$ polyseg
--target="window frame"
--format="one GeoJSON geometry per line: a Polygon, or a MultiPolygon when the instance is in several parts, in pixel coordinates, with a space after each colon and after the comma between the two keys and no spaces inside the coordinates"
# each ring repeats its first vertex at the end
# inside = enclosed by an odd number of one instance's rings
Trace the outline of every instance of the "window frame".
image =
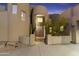
{"type": "Polygon", "coordinates": [[[17,3],[13,3],[12,6],[12,14],[16,15],[18,12],[18,7],[17,3]]]}

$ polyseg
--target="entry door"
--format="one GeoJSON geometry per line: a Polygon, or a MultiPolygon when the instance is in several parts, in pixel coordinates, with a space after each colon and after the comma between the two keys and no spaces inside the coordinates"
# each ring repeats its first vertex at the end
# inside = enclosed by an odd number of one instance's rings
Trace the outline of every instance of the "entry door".
{"type": "Polygon", "coordinates": [[[40,16],[42,17],[39,16],[37,17],[36,18],[36,34],[35,32],[36,37],[41,38],[45,37],[44,36],[44,17],[40,16]]]}

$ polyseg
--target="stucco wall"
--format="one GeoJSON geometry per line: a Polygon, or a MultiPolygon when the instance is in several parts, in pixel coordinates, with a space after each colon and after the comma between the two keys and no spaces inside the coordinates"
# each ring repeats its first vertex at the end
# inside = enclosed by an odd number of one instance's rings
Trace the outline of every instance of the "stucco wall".
{"type": "Polygon", "coordinates": [[[61,15],[62,16],[64,16],[68,18],[71,18],[71,8],[67,9],[69,10],[64,11],[61,15]]]}
{"type": "Polygon", "coordinates": [[[18,13],[16,14],[12,14],[12,4],[8,4],[8,9],[9,23],[9,41],[18,41],[19,37],[29,36],[29,23],[30,19],[29,21],[30,10],[29,7],[30,9],[29,4],[18,4],[18,13]],[[21,18],[21,11],[25,11],[26,15],[26,17],[25,21],[22,21],[21,18]]]}
{"type": "MultiPolygon", "coordinates": [[[[20,16],[22,15],[20,13],[22,12],[20,11],[25,11],[26,15],[26,20],[25,21],[21,23],[20,27],[22,27],[20,29],[22,30],[23,29],[22,33],[28,36],[29,35],[29,31],[30,21],[30,5],[26,3],[27,4],[22,3],[24,4],[18,4],[19,6],[18,5],[19,9],[19,16],[20,16]]],[[[21,21],[21,16],[20,18],[21,21]]]]}
{"type": "Polygon", "coordinates": [[[43,20],[47,21],[49,19],[48,12],[47,8],[43,6],[37,6],[33,8],[32,18],[33,26],[35,26],[36,15],[40,14],[43,15],[44,15],[45,19],[43,20]]]}
{"type": "Polygon", "coordinates": [[[76,36],[74,40],[76,43],[79,43],[79,30],[77,26],[77,21],[79,21],[79,5],[77,5],[77,6],[73,8],[74,15],[72,21],[73,19],[73,23],[75,26],[75,36],[76,36]]]}
{"type": "Polygon", "coordinates": [[[70,22],[72,23],[71,30],[71,38],[73,43],[79,43],[79,29],[77,27],[77,21],[79,21],[79,5],[78,5],[74,7],[69,9],[62,14],[62,15],[67,17],[70,18],[70,22]]]}
{"type": "Polygon", "coordinates": [[[73,13],[74,13],[73,17],[75,17],[77,21],[77,17],[79,20],[79,5],[75,6],[73,9],[73,13]]]}
{"type": "Polygon", "coordinates": [[[7,41],[8,39],[8,16],[7,11],[1,11],[0,14],[0,41],[7,41]]]}

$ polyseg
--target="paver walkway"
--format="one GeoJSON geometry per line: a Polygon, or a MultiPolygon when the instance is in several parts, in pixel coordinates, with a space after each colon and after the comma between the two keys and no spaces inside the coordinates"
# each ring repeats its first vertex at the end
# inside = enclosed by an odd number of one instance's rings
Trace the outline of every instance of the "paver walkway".
{"type": "Polygon", "coordinates": [[[79,56],[79,44],[68,44],[64,45],[38,45],[30,47],[23,48],[14,50],[11,52],[4,52],[2,53],[1,51],[0,55],[4,56],[2,55],[9,56],[79,56]]]}

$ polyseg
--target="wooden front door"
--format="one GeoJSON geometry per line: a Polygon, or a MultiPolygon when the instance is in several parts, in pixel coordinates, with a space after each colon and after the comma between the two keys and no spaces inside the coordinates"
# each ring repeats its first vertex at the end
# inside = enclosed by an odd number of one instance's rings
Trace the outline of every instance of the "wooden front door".
{"type": "Polygon", "coordinates": [[[43,38],[45,34],[44,33],[44,17],[43,16],[40,16],[36,17],[36,32],[35,30],[36,41],[43,41],[44,39],[43,38]]]}

